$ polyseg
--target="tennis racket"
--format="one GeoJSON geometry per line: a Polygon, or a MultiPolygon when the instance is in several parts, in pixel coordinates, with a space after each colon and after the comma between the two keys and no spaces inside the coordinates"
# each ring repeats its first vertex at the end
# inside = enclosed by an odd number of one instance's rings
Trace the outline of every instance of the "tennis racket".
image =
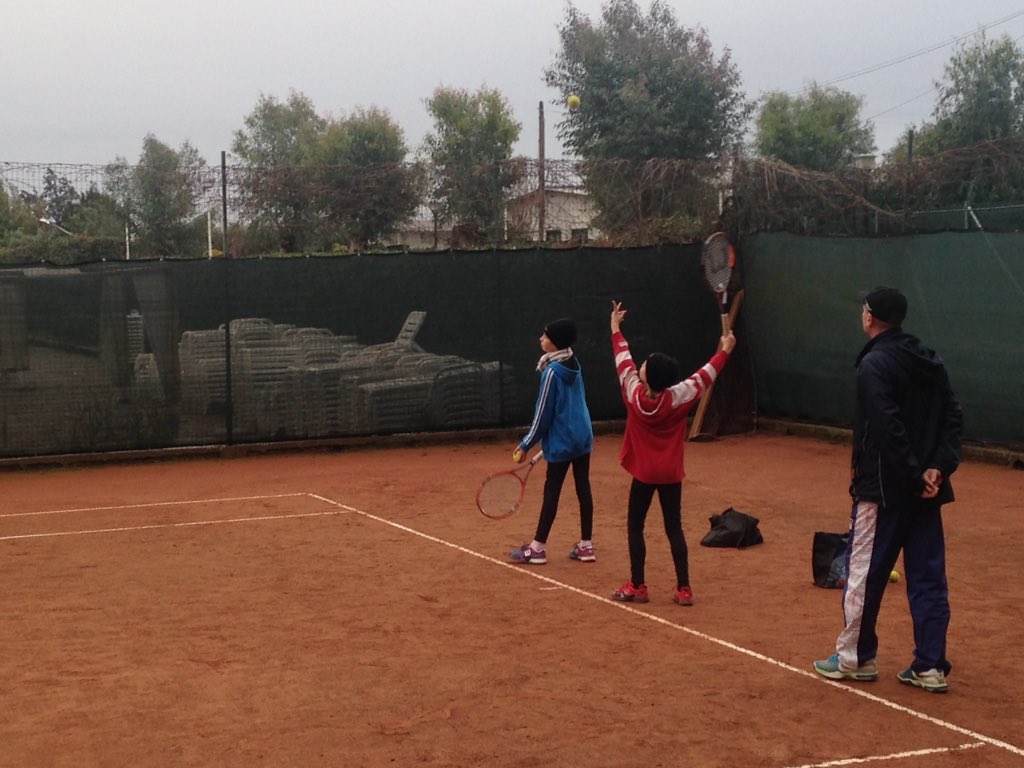
{"type": "Polygon", "coordinates": [[[538,451],[527,463],[514,469],[494,473],[484,478],[476,492],[476,504],[481,513],[491,519],[498,520],[506,518],[516,512],[524,498],[527,480],[534,467],[543,457],[542,451],[538,451]]]}
{"type": "Polygon", "coordinates": [[[706,282],[716,297],[721,307],[722,334],[727,335],[731,327],[729,319],[728,291],[736,261],[735,249],[725,232],[718,231],[709,236],[702,245],[701,262],[706,282]]]}

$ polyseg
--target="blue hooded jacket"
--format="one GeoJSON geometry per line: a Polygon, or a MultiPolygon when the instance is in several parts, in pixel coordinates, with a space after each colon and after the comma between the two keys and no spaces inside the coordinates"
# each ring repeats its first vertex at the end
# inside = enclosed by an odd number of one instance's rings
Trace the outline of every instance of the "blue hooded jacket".
{"type": "Polygon", "coordinates": [[[593,447],[593,428],[586,400],[581,367],[574,356],[563,362],[551,362],[540,372],[540,386],[531,427],[519,446],[525,453],[539,442],[547,462],[566,462],[591,452],[593,447]]]}

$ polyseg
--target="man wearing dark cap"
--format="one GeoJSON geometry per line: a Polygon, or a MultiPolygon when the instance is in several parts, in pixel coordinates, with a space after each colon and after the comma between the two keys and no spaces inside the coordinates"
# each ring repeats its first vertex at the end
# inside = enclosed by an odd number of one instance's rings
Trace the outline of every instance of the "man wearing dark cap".
{"type": "MultiPolygon", "coordinates": [[[[891,327],[900,327],[906,316],[908,307],[906,298],[897,288],[879,287],[864,294],[862,310],[866,310],[874,319],[886,324],[891,327]]],[[[868,328],[864,325],[864,330],[868,333],[868,328]]]]}
{"type": "Polygon", "coordinates": [[[901,328],[907,313],[907,298],[896,288],[878,287],[862,297],[861,324],[869,340],[856,360],[856,401],[853,425],[850,542],[848,550],[848,578],[842,595],[845,625],[836,642],[836,654],[813,663],[816,671],[827,678],[872,681],[878,679],[876,625],[883,593],[902,550],[915,642],[915,655],[910,667],[897,673],[899,681],[934,693],[946,693],[951,665],[946,656],[946,637],[950,617],[941,506],[955,499],[949,479],[959,464],[962,432],[962,410],[940,356],[901,328]]]}

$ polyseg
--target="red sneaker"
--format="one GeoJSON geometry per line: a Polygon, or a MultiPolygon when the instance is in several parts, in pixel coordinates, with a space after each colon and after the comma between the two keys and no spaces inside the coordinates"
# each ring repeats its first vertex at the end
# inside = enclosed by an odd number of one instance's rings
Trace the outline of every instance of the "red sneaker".
{"type": "Polygon", "coordinates": [[[614,592],[612,596],[614,600],[621,602],[630,602],[645,603],[649,602],[649,597],[647,585],[642,583],[639,587],[634,587],[631,581],[627,581],[624,585],[614,592]]]}
{"type": "Polygon", "coordinates": [[[692,606],[694,603],[694,598],[692,590],[689,586],[685,586],[678,589],[673,596],[673,601],[682,606],[692,606]]]}

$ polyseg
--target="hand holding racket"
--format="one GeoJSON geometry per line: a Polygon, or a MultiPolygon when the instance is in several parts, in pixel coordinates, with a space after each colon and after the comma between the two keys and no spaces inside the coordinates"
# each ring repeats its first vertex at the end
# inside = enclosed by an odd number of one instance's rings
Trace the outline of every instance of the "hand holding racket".
{"type": "Polygon", "coordinates": [[[719,231],[712,234],[703,242],[701,254],[701,263],[706,281],[721,305],[722,335],[727,336],[730,330],[728,291],[736,259],[735,249],[724,232],[719,231]]]}
{"type": "Polygon", "coordinates": [[[476,504],[481,513],[491,519],[497,520],[507,518],[517,511],[525,495],[526,483],[531,471],[543,457],[543,451],[538,451],[528,462],[514,469],[494,473],[484,478],[476,492],[476,504]]]}

